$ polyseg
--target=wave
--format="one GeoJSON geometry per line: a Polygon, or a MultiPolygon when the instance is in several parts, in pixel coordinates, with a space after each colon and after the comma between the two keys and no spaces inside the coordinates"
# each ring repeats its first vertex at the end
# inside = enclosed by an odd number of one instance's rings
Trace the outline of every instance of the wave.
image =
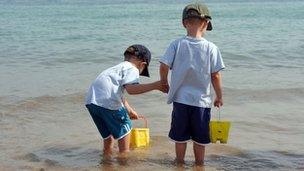
{"type": "Polygon", "coordinates": [[[84,101],[84,93],[74,93],[76,94],[72,94],[57,96],[44,95],[42,96],[29,98],[23,99],[17,97],[9,96],[4,96],[0,97],[0,106],[7,110],[17,110],[34,111],[34,110],[46,108],[48,106],[53,106],[57,104],[64,104],[62,103],[70,104],[82,104],[84,101]]]}
{"type": "MultiPolygon", "coordinates": [[[[43,96],[21,99],[17,97],[11,96],[4,96],[0,97],[0,105],[2,109],[3,107],[2,113],[4,110],[15,111],[22,110],[29,111],[42,110],[47,109],[51,111],[52,109],[56,110],[56,105],[62,106],[64,103],[66,106],[83,105],[84,107],[84,102],[85,92],[56,96],[44,95],[43,96]]],[[[263,89],[259,90],[249,89],[239,89],[227,87],[224,87],[223,90],[225,101],[231,103],[238,102],[236,103],[249,102],[289,101],[299,102],[304,100],[304,87],[283,89],[263,89]]],[[[165,100],[164,96],[157,94],[153,94],[149,93],[151,94],[147,94],[136,96],[136,98],[132,97],[129,98],[140,103],[143,103],[139,99],[143,98],[148,99],[149,104],[150,103],[156,104],[160,100],[166,101],[165,100]]],[[[147,101],[145,101],[144,105],[147,101]]]]}

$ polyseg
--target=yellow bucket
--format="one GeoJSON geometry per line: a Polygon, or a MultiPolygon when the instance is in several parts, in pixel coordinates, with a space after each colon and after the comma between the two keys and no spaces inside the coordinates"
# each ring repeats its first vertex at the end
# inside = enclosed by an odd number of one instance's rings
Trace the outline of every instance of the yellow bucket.
{"type": "Polygon", "coordinates": [[[130,139],[130,146],[131,148],[146,147],[148,146],[150,141],[149,130],[147,123],[147,120],[142,116],[138,118],[145,120],[145,128],[134,128],[131,130],[130,139]]]}
{"type": "Polygon", "coordinates": [[[229,134],[230,125],[231,125],[230,121],[221,121],[220,118],[220,111],[219,113],[219,119],[217,120],[210,121],[209,127],[210,129],[210,139],[212,143],[217,143],[215,142],[220,141],[220,143],[224,143],[226,144],[228,140],[229,134]]]}

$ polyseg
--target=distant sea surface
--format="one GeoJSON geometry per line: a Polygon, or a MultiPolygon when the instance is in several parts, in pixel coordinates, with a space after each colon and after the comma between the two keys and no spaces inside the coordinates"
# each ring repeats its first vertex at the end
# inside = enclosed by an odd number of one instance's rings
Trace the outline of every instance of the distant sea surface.
{"type": "MultiPolygon", "coordinates": [[[[143,83],[158,80],[158,60],[164,53],[170,42],[186,34],[181,22],[182,9],[189,1],[159,0],[155,1],[135,0],[122,1],[58,0],[0,0],[0,152],[0,170],[19,170],[52,169],[56,170],[89,169],[133,169],[136,165],[138,170],[173,170],[177,168],[172,162],[175,156],[174,145],[166,138],[170,125],[171,105],[166,105],[166,95],[156,91],[137,96],[127,96],[131,105],[148,118],[152,145],[147,149],[135,150],[130,153],[129,159],[122,162],[116,157],[106,162],[102,160],[102,144],[97,130],[84,106],[84,95],[91,82],[105,69],[123,61],[123,52],[130,44],[144,44],[152,51],[152,61],[149,68],[152,78],[140,78],[143,83]]],[[[221,1],[205,0],[212,14],[213,31],[206,33],[206,39],[216,44],[221,51],[226,67],[222,72],[224,92],[224,105],[221,109],[222,118],[232,122],[228,145],[212,144],[207,147],[206,170],[304,170],[304,50],[304,1],[268,1],[235,1],[231,0],[221,1]]],[[[193,155],[189,144],[186,160],[185,170],[192,168],[193,155]]],[[[217,118],[218,110],[212,109],[213,119],[217,118]]],[[[134,121],[134,126],[142,126],[141,121],[134,121]]]]}

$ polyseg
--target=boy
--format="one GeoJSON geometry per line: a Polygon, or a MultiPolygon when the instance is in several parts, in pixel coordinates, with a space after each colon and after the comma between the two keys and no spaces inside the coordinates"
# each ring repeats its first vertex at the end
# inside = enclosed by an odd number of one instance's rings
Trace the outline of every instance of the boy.
{"type": "Polygon", "coordinates": [[[182,21],[183,25],[187,31],[187,35],[172,42],[166,51],[164,55],[160,60],[160,74],[162,85],[168,85],[167,77],[169,69],[171,69],[171,76],[170,89],[168,95],[168,104],[173,102],[173,106],[171,126],[169,134],[169,138],[175,142],[176,160],[179,163],[183,163],[187,145],[187,141],[192,140],[196,165],[204,165],[205,147],[204,145],[210,143],[209,128],[211,101],[210,89],[212,84],[216,94],[214,106],[218,107],[223,106],[221,82],[221,76],[219,72],[225,67],[219,50],[214,44],[203,38],[206,30],[212,30],[211,19],[207,6],[199,3],[187,5],[184,9],[182,21]]]}
{"type": "Polygon", "coordinates": [[[114,139],[118,140],[119,153],[129,152],[129,143],[131,127],[131,123],[130,119],[138,119],[138,115],[131,107],[123,96],[124,90],[125,90],[130,94],[139,94],[154,90],[162,90],[160,81],[147,84],[139,84],[139,75],[145,76],[149,77],[148,66],[151,59],[151,53],[144,45],[133,45],[128,47],[124,53],[124,62],[103,71],[95,80],[91,85],[86,96],[86,106],[104,141],[104,147],[103,151],[105,156],[109,156],[112,152],[114,139]]]}

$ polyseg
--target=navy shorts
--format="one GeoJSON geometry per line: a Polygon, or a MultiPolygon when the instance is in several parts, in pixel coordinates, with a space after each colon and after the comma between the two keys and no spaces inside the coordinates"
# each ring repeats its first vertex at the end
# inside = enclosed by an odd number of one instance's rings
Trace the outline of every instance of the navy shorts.
{"type": "Polygon", "coordinates": [[[210,117],[210,108],[205,108],[193,106],[188,105],[175,102],[173,104],[171,127],[169,134],[169,138],[178,143],[182,143],[191,140],[200,145],[202,145],[210,143],[209,127],[210,117]]]}
{"type": "Polygon", "coordinates": [[[107,139],[108,138],[112,135],[115,139],[120,139],[129,134],[131,130],[132,124],[131,126],[131,121],[125,108],[123,107],[118,110],[111,110],[92,104],[91,104],[86,105],[86,106],[97,128],[103,139],[107,139]]]}

